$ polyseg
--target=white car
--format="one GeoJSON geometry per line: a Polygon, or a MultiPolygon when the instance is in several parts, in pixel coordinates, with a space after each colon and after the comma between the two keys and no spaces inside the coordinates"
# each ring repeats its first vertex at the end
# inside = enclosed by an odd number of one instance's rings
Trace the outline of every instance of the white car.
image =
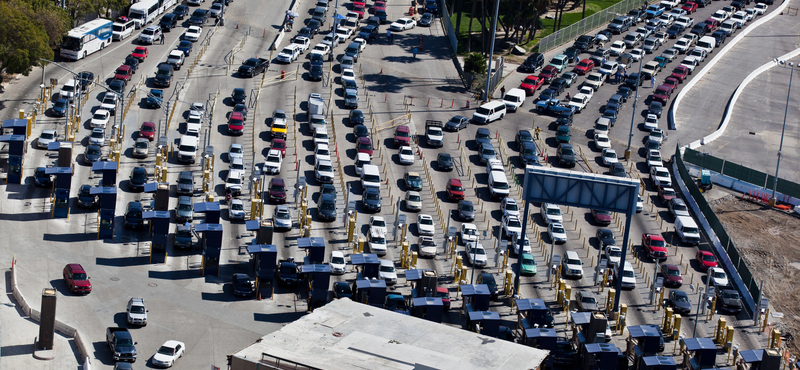
{"type": "Polygon", "coordinates": [[[321,43],[324,45],[331,46],[329,47],[334,47],[339,44],[339,43],[342,42],[341,36],[333,32],[330,32],[326,35],[325,35],[321,43]]]}
{"type": "Polygon", "coordinates": [[[432,237],[428,236],[421,236],[418,240],[418,252],[420,257],[429,257],[434,258],[437,253],[437,246],[435,242],[432,237]]]}
{"type": "Polygon", "coordinates": [[[619,264],[621,260],[621,254],[622,256],[621,248],[616,246],[605,246],[604,256],[607,261],[607,266],[611,267],[611,266],[619,264]]]}
{"type": "Polygon", "coordinates": [[[385,234],[387,231],[386,223],[384,217],[380,216],[371,216],[369,226],[370,230],[379,230],[385,234]]]}
{"type": "Polygon", "coordinates": [[[598,69],[598,73],[605,75],[614,75],[619,69],[619,63],[615,61],[607,61],[606,63],[601,65],[602,66],[598,69]]]}
{"type": "Polygon", "coordinates": [[[647,158],[647,163],[649,168],[656,167],[663,167],[663,163],[660,151],[655,149],[651,149],[648,151],[647,158]]]}
{"type": "Polygon", "coordinates": [[[390,29],[393,31],[401,31],[411,29],[415,27],[417,22],[413,20],[408,18],[401,18],[396,21],[392,23],[391,22],[390,29]]]}
{"type": "Polygon", "coordinates": [[[185,343],[173,340],[168,340],[157,351],[152,358],[152,364],[161,367],[172,367],[175,361],[183,355],[185,350],[185,343]]]}
{"type": "Polygon", "coordinates": [[[331,161],[318,161],[315,167],[315,176],[317,181],[321,183],[332,183],[334,176],[333,167],[331,161]]]}
{"type": "Polygon", "coordinates": [[[682,65],[688,68],[689,70],[689,74],[692,74],[695,68],[698,64],[699,63],[696,57],[692,56],[687,56],[679,63],[682,65]]]}
{"type": "Polygon", "coordinates": [[[329,136],[326,128],[320,128],[322,129],[317,129],[314,133],[313,143],[316,145],[322,144],[320,143],[329,144],[329,136]]]}
{"type": "Polygon", "coordinates": [[[297,45],[299,50],[301,54],[308,50],[310,47],[310,39],[304,36],[297,36],[292,40],[292,44],[297,45]]]}
{"type": "Polygon", "coordinates": [[[369,242],[370,252],[382,256],[387,253],[386,234],[379,230],[370,231],[370,237],[369,242]]]}
{"type": "Polygon", "coordinates": [[[330,52],[331,48],[328,44],[321,43],[316,45],[315,46],[312,50],[311,54],[320,54],[324,57],[327,57],[330,52]]]}
{"type": "Polygon", "coordinates": [[[476,267],[486,267],[488,260],[484,247],[480,244],[473,242],[467,244],[465,250],[466,257],[470,264],[476,267]]]}
{"type": "Polygon", "coordinates": [[[721,268],[718,267],[708,268],[708,278],[711,278],[710,284],[716,287],[726,287],[729,285],[729,281],[725,271],[721,268]]]}
{"type": "Polygon", "coordinates": [[[336,30],[336,34],[340,36],[340,42],[342,42],[352,37],[353,35],[353,30],[349,28],[343,27],[338,27],[336,30]]]}
{"type": "Polygon", "coordinates": [[[645,54],[645,52],[640,48],[635,48],[630,51],[633,61],[640,61],[645,54]]]}
{"type": "Polygon", "coordinates": [[[583,94],[589,97],[588,98],[590,101],[592,97],[595,92],[595,90],[588,86],[581,86],[579,89],[578,94],[583,94]]]}
{"type": "Polygon", "coordinates": [[[89,144],[93,145],[104,146],[105,144],[105,130],[101,128],[94,128],[91,133],[89,137],[89,144]]]}
{"type": "Polygon", "coordinates": [[[612,56],[618,56],[624,53],[627,47],[627,45],[622,41],[617,41],[613,42],[609,47],[609,51],[612,56]]]}
{"type": "Polygon", "coordinates": [[[461,224],[460,236],[460,240],[461,244],[466,244],[472,242],[477,242],[478,238],[478,232],[476,224],[466,223],[461,224]]]}
{"type": "Polygon", "coordinates": [[[329,261],[329,265],[331,269],[331,273],[340,275],[346,273],[346,260],[342,251],[332,251],[330,257],[329,261]]]}
{"type": "Polygon", "coordinates": [[[322,143],[321,143],[317,145],[314,152],[315,156],[315,160],[314,162],[315,164],[319,162],[321,160],[331,161],[331,155],[330,150],[328,144],[322,143]]]}
{"type": "Polygon", "coordinates": [[[415,211],[417,212],[421,210],[422,204],[420,193],[416,191],[407,191],[405,198],[405,205],[407,211],[415,211]]]}
{"type": "Polygon", "coordinates": [[[367,42],[365,39],[358,37],[353,40],[353,42],[359,43],[359,50],[360,52],[364,50],[367,44],[367,42]]]}
{"type": "Polygon", "coordinates": [[[579,277],[583,277],[583,268],[582,263],[576,251],[566,251],[562,259],[562,272],[563,276],[579,277]]]}
{"type": "MultiPolygon", "coordinates": [[[[588,103],[590,99],[590,96],[580,93],[574,95],[568,103],[568,106],[573,108],[576,113],[580,113],[582,110],[588,103]]],[[[593,89],[587,86],[584,86],[585,89],[591,90],[593,89]]]]}
{"type": "Polygon", "coordinates": [[[198,26],[190,26],[187,30],[184,35],[184,39],[186,40],[193,41],[193,42],[198,41],[202,33],[202,27],[198,26]]]}
{"type": "Polygon", "coordinates": [[[280,174],[282,162],[282,155],[280,151],[276,149],[270,149],[265,160],[263,168],[266,173],[270,175],[275,175],[280,174]]]}
{"type": "Polygon", "coordinates": [[[243,149],[241,144],[233,143],[229,146],[228,155],[229,160],[231,160],[235,158],[243,158],[243,149]]]}
{"type": "Polygon", "coordinates": [[[342,69],[341,72],[341,80],[343,85],[345,79],[349,79],[354,80],[356,79],[356,75],[352,69],[342,69]]]}
{"type": "Polygon", "coordinates": [[[505,237],[512,238],[514,234],[518,237],[521,237],[522,225],[519,217],[507,214],[502,217],[501,228],[503,233],[505,237]]]}
{"type": "Polygon", "coordinates": [[[671,177],[667,169],[663,167],[651,167],[650,172],[650,179],[653,183],[656,188],[661,187],[671,187],[672,183],[671,181],[671,177]]]}
{"type": "Polygon", "coordinates": [[[764,15],[768,8],[768,5],[763,3],[759,3],[755,5],[755,12],[759,15],[764,15]]]}
{"type": "Polygon", "coordinates": [[[566,231],[562,224],[558,223],[553,223],[548,225],[548,236],[551,241],[557,244],[562,244],[567,242],[567,238],[566,231]]]}
{"type": "Polygon", "coordinates": [[[645,130],[650,131],[655,130],[653,129],[658,129],[658,119],[656,115],[654,114],[648,114],[646,117],[644,122],[644,126],[645,130]]]}
{"type": "Polygon", "coordinates": [[[417,217],[417,229],[419,234],[422,235],[433,236],[435,232],[434,222],[432,216],[425,214],[419,214],[417,217]]]}
{"type": "Polygon", "coordinates": [[[662,57],[666,58],[670,62],[674,61],[680,53],[680,51],[674,48],[668,48],[664,50],[663,50],[661,54],[662,57]]]}
{"type": "Polygon", "coordinates": [[[380,265],[379,266],[379,278],[385,281],[386,285],[392,285],[396,284],[397,280],[397,275],[395,269],[394,262],[390,260],[379,260],[380,265]]]}
{"type": "Polygon", "coordinates": [[[226,180],[225,186],[226,192],[237,193],[241,193],[243,180],[244,176],[244,170],[229,170],[227,175],[226,180]]]}
{"type": "Polygon", "coordinates": [[[501,209],[504,214],[512,215],[518,217],[520,216],[520,212],[519,207],[515,199],[510,197],[505,197],[501,202],[501,209]]]}
{"type": "Polygon", "coordinates": [[[666,138],[666,133],[662,130],[658,128],[651,130],[647,140],[649,140],[659,142],[657,143],[662,144],[666,138]]]}
{"type": "Polygon", "coordinates": [[[299,45],[294,44],[290,44],[283,48],[277,57],[277,61],[283,63],[290,63],[298,59],[299,55],[301,54],[301,50],[299,45]]]}
{"type": "Polygon", "coordinates": [[[106,92],[103,97],[100,107],[101,109],[106,110],[114,117],[117,105],[118,95],[112,92],[106,92]]]}
{"type": "Polygon", "coordinates": [[[401,164],[410,165],[414,164],[415,158],[415,156],[412,149],[408,146],[401,146],[398,151],[399,161],[401,164]]]}
{"type": "Polygon", "coordinates": [[[109,111],[102,109],[97,109],[94,113],[90,122],[91,128],[100,128],[105,129],[110,119],[111,115],[109,111]]]}
{"type": "Polygon", "coordinates": [[[232,220],[244,220],[245,216],[244,204],[243,204],[242,200],[238,199],[232,199],[228,209],[229,218],[232,220]]]}
{"type": "Polygon", "coordinates": [[[614,149],[606,148],[602,150],[602,160],[604,165],[608,167],[610,167],[613,163],[617,163],[619,161],[616,153],[614,149]]]}
{"type": "Polygon", "coordinates": [[[44,129],[37,140],[37,146],[40,148],[47,149],[50,143],[57,141],[57,134],[56,130],[50,129],[44,129]]]}
{"type": "MultiPolygon", "coordinates": [[[[526,236],[522,247],[522,253],[531,253],[531,250],[530,241],[526,234],[526,236]]],[[[513,243],[513,250],[514,255],[518,256],[519,254],[519,241],[515,242],[517,243],[513,243]]]]}
{"type": "Polygon", "coordinates": [[[542,203],[540,212],[542,217],[548,225],[552,223],[563,223],[563,218],[562,214],[558,205],[554,204],[546,203],[542,203]]]}
{"type": "Polygon", "coordinates": [[[711,19],[713,19],[720,23],[728,19],[730,15],[726,12],[722,10],[717,10],[716,12],[711,15],[711,19]]]}
{"type": "Polygon", "coordinates": [[[596,133],[594,136],[594,143],[596,148],[600,150],[606,149],[611,147],[610,140],[607,135],[596,133]]]}

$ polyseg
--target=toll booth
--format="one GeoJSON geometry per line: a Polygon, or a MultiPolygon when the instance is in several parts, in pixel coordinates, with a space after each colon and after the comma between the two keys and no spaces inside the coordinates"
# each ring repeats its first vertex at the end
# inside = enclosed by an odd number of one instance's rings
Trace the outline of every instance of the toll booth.
{"type": "Polygon", "coordinates": [[[635,362],[634,369],[658,370],[676,370],[677,366],[675,361],[673,357],[669,356],[646,356],[640,358],[639,361],[635,362]]]}
{"type": "Polygon", "coordinates": [[[379,269],[380,263],[377,254],[355,254],[350,256],[351,262],[358,273],[357,276],[357,280],[366,279],[379,279],[379,269]]]}
{"type": "Polygon", "coordinates": [[[736,370],[779,370],[781,367],[781,355],[777,350],[771,349],[758,349],[754,350],[748,350],[739,352],[740,359],[736,363],[736,370]]]}
{"type": "Polygon", "coordinates": [[[418,297],[412,298],[412,315],[416,317],[439,323],[443,322],[442,321],[444,310],[444,306],[441,298],[437,297],[430,297],[424,296],[422,297],[418,297]]]}
{"type": "Polygon", "coordinates": [[[406,281],[411,284],[412,292],[412,297],[435,297],[438,286],[438,277],[435,271],[427,269],[414,269],[405,271],[406,281]]]}
{"type": "Polygon", "coordinates": [[[711,338],[686,338],[681,340],[684,348],[683,357],[683,362],[682,369],[687,370],[695,370],[711,368],[715,367],[717,347],[711,338]]]}
{"type": "Polygon", "coordinates": [[[608,321],[604,312],[575,312],[570,315],[570,322],[573,333],[573,339],[578,346],[588,343],[602,343],[606,341],[606,330],[608,326],[608,321]]]}
{"type": "Polygon", "coordinates": [[[306,253],[306,257],[304,259],[304,264],[323,264],[325,257],[325,240],[321,237],[306,237],[297,239],[299,249],[305,249],[306,253]]]}
{"type": "Polygon", "coordinates": [[[254,271],[256,278],[256,292],[257,296],[271,297],[274,284],[275,271],[277,264],[277,248],[275,245],[253,244],[248,246],[248,251],[254,264],[254,271]]]}
{"type": "Polygon", "coordinates": [[[149,210],[142,213],[142,218],[148,221],[149,225],[149,234],[152,238],[152,251],[164,252],[168,243],[170,226],[170,212],[166,211],[161,211],[149,210]]]}
{"type": "Polygon", "coordinates": [[[530,328],[522,330],[521,343],[528,346],[545,350],[554,351],[557,347],[558,337],[556,331],[550,328],[530,328]]]}
{"type": "Polygon", "coordinates": [[[580,370],[627,370],[628,366],[628,361],[621,350],[615,345],[608,343],[589,343],[581,346],[580,357],[582,358],[580,370]]]}
{"type": "Polygon", "coordinates": [[[101,174],[101,186],[106,187],[116,187],[117,169],[117,163],[112,161],[101,161],[93,163],[92,168],[93,172],[101,174]]]}
{"type": "Polygon", "coordinates": [[[487,285],[483,284],[466,284],[460,286],[461,292],[464,299],[464,303],[462,307],[462,312],[465,314],[472,311],[488,311],[491,295],[487,285]]]}
{"type": "Polygon", "coordinates": [[[515,304],[517,308],[517,324],[518,330],[522,331],[533,328],[552,328],[554,325],[554,318],[551,312],[542,299],[516,299],[515,304]]]}
{"type": "MultiPolygon", "coordinates": [[[[202,266],[202,275],[219,276],[219,269],[223,230],[222,225],[217,223],[204,223],[195,226],[195,231],[202,235],[200,242],[203,257],[202,266]]],[[[217,211],[217,221],[219,213],[217,211]]]]}
{"type": "Polygon", "coordinates": [[[195,203],[193,206],[193,211],[196,213],[200,213],[204,214],[204,223],[213,224],[219,224],[220,220],[220,206],[218,202],[204,202],[202,203],[195,203]]]}
{"type": "Polygon", "coordinates": [[[89,194],[99,196],[100,201],[98,239],[109,239],[113,238],[115,223],[115,212],[117,188],[113,186],[108,187],[92,187],[89,194]]]}
{"type": "Polygon", "coordinates": [[[356,280],[354,283],[353,296],[353,300],[362,303],[370,305],[375,307],[382,308],[384,307],[386,296],[386,284],[384,280],[374,278],[370,279],[366,279],[356,280]]]}
{"type": "MultiPolygon", "coordinates": [[[[317,307],[326,304],[328,299],[328,293],[330,289],[330,280],[331,272],[330,265],[326,264],[305,264],[299,266],[299,271],[306,279],[308,283],[309,308],[317,307]]],[[[324,244],[323,246],[323,254],[324,252],[324,244]]]]}
{"type": "Polygon", "coordinates": [[[468,330],[492,337],[498,337],[500,333],[500,317],[498,312],[490,311],[472,311],[468,313],[466,324],[468,330]]]}
{"type": "Polygon", "coordinates": [[[3,131],[3,134],[7,134],[10,130],[10,135],[19,135],[27,137],[28,119],[8,119],[3,121],[2,127],[3,131]]]}
{"type": "Polygon", "coordinates": [[[52,218],[68,218],[70,213],[69,200],[73,170],[72,167],[47,167],[44,173],[55,177],[54,184],[54,201],[52,218]]]}
{"type": "Polygon", "coordinates": [[[260,220],[249,220],[245,222],[246,230],[256,232],[256,237],[253,242],[253,244],[272,244],[273,240],[274,226],[272,220],[266,219],[262,219],[260,220]]]}
{"type": "Polygon", "coordinates": [[[155,199],[153,210],[158,211],[169,211],[169,183],[162,183],[152,182],[144,185],[144,192],[154,194],[154,201],[155,199]]]}
{"type": "Polygon", "coordinates": [[[0,135],[0,142],[4,142],[8,145],[7,180],[7,184],[21,184],[23,175],[24,156],[26,149],[26,135],[0,135]]]}
{"type": "Polygon", "coordinates": [[[625,353],[629,356],[633,356],[634,362],[634,370],[641,369],[637,366],[644,364],[640,360],[644,357],[652,357],[660,353],[659,348],[663,338],[657,326],[653,325],[639,325],[628,327],[629,336],[626,340],[627,349],[625,353]]]}

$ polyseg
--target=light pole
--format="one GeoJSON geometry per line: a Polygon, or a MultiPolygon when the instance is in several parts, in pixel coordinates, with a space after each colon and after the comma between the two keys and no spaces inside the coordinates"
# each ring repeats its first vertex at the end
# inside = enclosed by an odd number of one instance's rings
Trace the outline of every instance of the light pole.
{"type": "Polygon", "coordinates": [[[489,63],[487,73],[486,83],[484,91],[484,101],[489,101],[489,89],[490,79],[492,72],[492,65],[494,46],[495,46],[496,30],[499,8],[499,0],[495,0],[495,9],[494,18],[492,24],[492,36],[490,44],[489,63]]]}
{"type": "Polygon", "coordinates": [[[635,98],[633,104],[633,110],[631,120],[628,143],[625,152],[625,157],[626,161],[629,161],[631,157],[631,145],[633,134],[632,134],[636,113],[636,109],[639,93],[639,87],[641,86],[642,80],[641,82],[642,77],[641,73],[642,67],[642,62],[641,58],[638,62],[639,64],[639,68],[636,88],[635,93],[635,98]]]}
{"type": "Polygon", "coordinates": [[[780,60],[776,58],[774,61],[782,65],[788,65],[791,69],[790,76],[789,85],[787,93],[787,98],[783,122],[780,145],[777,155],[778,158],[777,163],[775,177],[773,183],[772,195],[769,201],[770,206],[774,206],[776,202],[775,194],[777,186],[783,143],[789,104],[793,74],[795,64],[793,63],[780,60]]]}

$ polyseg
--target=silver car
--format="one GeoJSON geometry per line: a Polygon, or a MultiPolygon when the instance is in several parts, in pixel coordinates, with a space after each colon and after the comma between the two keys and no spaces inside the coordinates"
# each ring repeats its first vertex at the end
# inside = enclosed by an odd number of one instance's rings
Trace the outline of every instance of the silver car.
{"type": "Polygon", "coordinates": [[[580,311],[585,312],[593,312],[598,311],[598,304],[593,292],[587,290],[583,290],[576,293],[577,305],[580,311]]]}
{"type": "Polygon", "coordinates": [[[293,225],[291,213],[288,207],[284,205],[278,205],[275,209],[273,216],[273,221],[274,227],[280,229],[291,230],[293,225]]]}
{"type": "Polygon", "coordinates": [[[132,156],[136,158],[147,158],[149,153],[149,147],[150,141],[146,138],[138,138],[135,142],[133,148],[132,156]]]}
{"type": "Polygon", "coordinates": [[[57,132],[52,129],[44,129],[37,140],[37,146],[43,149],[47,149],[50,143],[57,141],[57,132]]]}

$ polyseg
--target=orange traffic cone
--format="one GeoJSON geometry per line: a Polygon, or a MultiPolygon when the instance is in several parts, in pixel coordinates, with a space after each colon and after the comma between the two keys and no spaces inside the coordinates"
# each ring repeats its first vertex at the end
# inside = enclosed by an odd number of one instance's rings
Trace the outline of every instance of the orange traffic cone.
{"type": "Polygon", "coordinates": [[[382,74],[382,67],[379,73],[380,74],[382,74]]]}
{"type": "Polygon", "coordinates": [[[239,26],[238,23],[236,29],[239,29],[239,26]]]}

